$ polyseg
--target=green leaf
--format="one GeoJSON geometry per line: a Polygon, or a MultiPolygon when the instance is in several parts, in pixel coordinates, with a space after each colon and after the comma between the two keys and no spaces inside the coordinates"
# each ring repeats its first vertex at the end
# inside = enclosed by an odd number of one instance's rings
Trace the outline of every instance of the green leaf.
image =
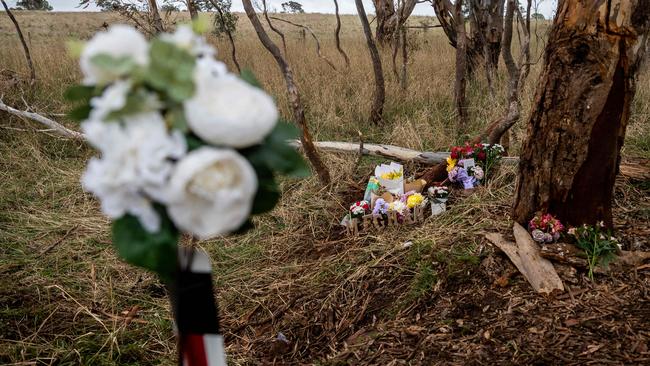
{"type": "Polygon", "coordinates": [[[111,74],[118,75],[125,75],[131,72],[136,66],[136,64],[132,58],[128,56],[115,57],[107,54],[99,54],[91,57],[91,63],[98,67],[110,72],[111,74]]]}
{"type": "Polygon", "coordinates": [[[74,121],[78,121],[79,122],[84,120],[88,118],[91,110],[91,108],[89,104],[85,104],[83,105],[78,107],[74,109],[67,113],[67,117],[74,121]]]}
{"type": "Polygon", "coordinates": [[[129,263],[152,271],[158,274],[163,280],[167,280],[171,279],[176,269],[177,255],[177,243],[179,236],[178,232],[166,214],[162,207],[157,207],[157,211],[161,217],[161,229],[156,233],[149,233],[142,227],[138,219],[134,216],[128,214],[114,221],[112,228],[113,244],[117,249],[119,256],[129,263]]]}
{"type": "Polygon", "coordinates": [[[189,128],[187,122],[184,112],[183,108],[173,108],[168,112],[167,116],[169,123],[171,127],[185,134],[185,133],[189,132],[189,128]]]}
{"type": "Polygon", "coordinates": [[[194,93],[193,71],[195,64],[195,60],[193,56],[186,51],[170,43],[157,39],[151,42],[150,55],[151,62],[147,71],[144,76],[145,80],[155,89],[159,91],[167,94],[169,98],[176,102],[181,102],[191,97],[194,93]]]}
{"type": "Polygon", "coordinates": [[[255,87],[262,89],[261,84],[257,79],[254,74],[250,69],[245,69],[241,71],[240,77],[249,84],[255,87]]]}
{"type": "Polygon", "coordinates": [[[290,177],[299,178],[308,177],[311,173],[310,169],[300,153],[286,142],[289,140],[294,139],[298,136],[299,130],[293,125],[283,121],[279,121],[272,132],[266,138],[264,142],[260,147],[258,153],[265,162],[268,167],[279,173],[290,177]]]}
{"type": "Polygon", "coordinates": [[[266,167],[263,163],[251,161],[258,177],[258,189],[254,198],[251,214],[254,215],[265,213],[271,211],[276,205],[280,198],[280,190],[274,178],[272,171],[266,167]]]}
{"type": "Polygon", "coordinates": [[[81,101],[88,102],[95,94],[95,87],[93,86],[79,85],[75,85],[70,87],[66,90],[64,94],[64,98],[69,101],[74,101],[72,102],[81,101]]]}
{"type": "Polygon", "coordinates": [[[142,89],[138,89],[127,94],[125,105],[121,109],[111,112],[106,116],[106,120],[118,119],[128,115],[132,115],[141,112],[143,112],[151,108],[148,102],[149,98],[146,91],[142,89]]]}
{"type": "Polygon", "coordinates": [[[199,148],[206,145],[202,140],[195,135],[190,133],[189,133],[185,135],[185,137],[188,150],[189,151],[191,151],[199,148]]]}

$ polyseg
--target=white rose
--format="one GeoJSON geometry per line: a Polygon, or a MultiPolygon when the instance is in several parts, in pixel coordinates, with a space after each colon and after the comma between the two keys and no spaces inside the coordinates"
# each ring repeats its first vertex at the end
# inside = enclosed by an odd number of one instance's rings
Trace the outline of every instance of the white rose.
{"type": "Polygon", "coordinates": [[[247,160],[233,150],[208,147],[202,147],[189,153],[177,164],[170,180],[169,193],[169,202],[167,206],[167,212],[177,227],[202,239],[207,239],[220,235],[226,234],[239,228],[246,220],[250,213],[257,188],[257,178],[254,170],[247,160]]]}
{"type": "Polygon", "coordinates": [[[96,120],[87,120],[81,126],[90,143],[102,153],[101,158],[92,158],[82,176],[82,185],[85,190],[91,192],[100,199],[102,210],[107,216],[116,219],[128,213],[138,217],[144,228],[150,232],[159,231],[160,219],[153,208],[153,200],[163,203],[167,202],[167,187],[173,168],[172,159],[179,159],[185,154],[186,146],[184,137],[177,130],[170,136],[159,113],[147,113],[131,116],[115,122],[108,123],[96,120]]]}
{"type": "Polygon", "coordinates": [[[113,84],[107,87],[101,96],[94,97],[89,101],[92,108],[89,119],[94,120],[104,120],[107,115],[114,111],[120,110],[125,106],[128,93],[131,87],[131,82],[129,81],[118,80],[113,84]]]}
{"type": "Polygon", "coordinates": [[[100,84],[104,84],[115,80],[121,76],[115,74],[108,70],[95,66],[91,61],[94,56],[101,54],[105,54],[115,57],[122,57],[129,56],[137,65],[146,65],[149,60],[148,50],[149,46],[145,37],[131,26],[118,24],[112,26],[105,32],[98,33],[85,45],[80,58],[80,66],[84,76],[83,83],[87,85],[100,84]]]}
{"type": "Polygon", "coordinates": [[[278,118],[278,113],[275,103],[271,97],[260,89],[252,86],[234,75],[230,74],[214,77],[217,72],[214,67],[196,67],[194,77],[197,87],[194,96],[184,102],[185,115],[190,129],[198,136],[212,144],[237,148],[243,148],[260,143],[274,127],[278,118]]]}
{"type": "Polygon", "coordinates": [[[204,57],[208,56],[212,58],[216,53],[215,49],[210,45],[209,45],[203,37],[195,34],[190,25],[179,25],[174,33],[163,33],[160,37],[161,39],[187,51],[194,56],[204,57]]]}

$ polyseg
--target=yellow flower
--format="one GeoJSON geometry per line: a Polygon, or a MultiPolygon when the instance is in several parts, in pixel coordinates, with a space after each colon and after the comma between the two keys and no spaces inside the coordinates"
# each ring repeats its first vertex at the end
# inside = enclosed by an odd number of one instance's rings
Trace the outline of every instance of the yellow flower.
{"type": "Polygon", "coordinates": [[[400,178],[402,176],[402,172],[400,171],[393,171],[391,172],[382,174],[381,177],[383,179],[388,180],[392,180],[400,178]]]}
{"type": "Polygon", "coordinates": [[[448,157],[447,160],[447,171],[449,172],[454,169],[455,165],[456,167],[457,160],[450,157],[448,157]]]}
{"type": "Polygon", "coordinates": [[[421,193],[416,193],[411,195],[407,198],[407,207],[409,208],[413,208],[419,206],[424,201],[424,197],[421,193]]]}

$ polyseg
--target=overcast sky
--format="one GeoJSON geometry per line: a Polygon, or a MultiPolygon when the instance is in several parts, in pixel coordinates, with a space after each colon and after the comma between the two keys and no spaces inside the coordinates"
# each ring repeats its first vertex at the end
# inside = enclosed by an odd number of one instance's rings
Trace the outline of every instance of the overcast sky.
{"type": "MultiPolygon", "coordinates": [[[[329,0],[296,0],[302,4],[305,11],[310,12],[330,13],[334,11],[333,1],[329,0]]],[[[80,0],[48,0],[53,7],[55,11],[83,11],[84,9],[77,7],[80,0]]],[[[555,10],[556,0],[534,0],[533,3],[539,3],[538,12],[542,13],[549,19],[555,10]]],[[[346,14],[356,14],[356,8],[353,0],[339,0],[340,12],[346,14]]],[[[431,4],[417,4],[414,11],[414,15],[423,15],[434,16],[431,4]]],[[[266,0],[270,9],[276,8],[279,12],[281,8],[280,4],[288,0],[266,0]]],[[[240,0],[233,0],[232,10],[237,11],[244,11],[240,0]]],[[[371,0],[364,0],[365,10],[370,13],[374,11],[371,0]]],[[[16,0],[9,0],[8,5],[15,6],[16,0]]],[[[91,6],[85,11],[97,9],[91,6]]]]}

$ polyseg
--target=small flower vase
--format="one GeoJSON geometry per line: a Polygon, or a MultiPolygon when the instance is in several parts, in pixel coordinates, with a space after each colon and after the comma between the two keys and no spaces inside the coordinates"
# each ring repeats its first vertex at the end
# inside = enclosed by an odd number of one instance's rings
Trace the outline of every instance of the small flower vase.
{"type": "Polygon", "coordinates": [[[431,204],[432,216],[434,216],[439,215],[445,211],[446,211],[446,203],[447,199],[435,198],[437,199],[432,200],[431,204]]]}

